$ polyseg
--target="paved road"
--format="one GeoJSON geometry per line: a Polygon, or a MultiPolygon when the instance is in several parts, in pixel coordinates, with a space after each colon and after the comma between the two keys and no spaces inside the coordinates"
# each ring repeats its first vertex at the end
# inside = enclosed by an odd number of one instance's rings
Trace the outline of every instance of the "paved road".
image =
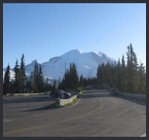
{"type": "Polygon", "coordinates": [[[88,137],[93,136],[91,137],[122,136],[142,136],[146,131],[146,106],[133,102],[119,98],[111,96],[109,92],[105,91],[94,91],[90,92],[85,92],[80,98],[79,103],[72,107],[68,108],[53,109],[37,110],[35,109],[41,108],[45,106],[53,103],[54,101],[48,97],[48,95],[33,96],[23,97],[4,97],[3,104],[3,137],[12,136],[40,136],[45,137],[43,136],[52,137],[67,137],[84,136],[88,137]]]}

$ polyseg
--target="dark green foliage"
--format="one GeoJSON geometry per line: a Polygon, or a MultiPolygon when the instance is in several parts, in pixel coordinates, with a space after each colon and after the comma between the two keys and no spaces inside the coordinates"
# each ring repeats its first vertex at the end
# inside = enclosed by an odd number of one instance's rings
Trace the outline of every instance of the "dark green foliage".
{"type": "Polygon", "coordinates": [[[79,81],[80,88],[81,86],[82,88],[84,84],[84,80],[83,75],[81,75],[79,81]]]}
{"type": "Polygon", "coordinates": [[[10,67],[8,63],[8,66],[7,66],[4,78],[3,89],[3,94],[6,95],[10,90],[10,67]]]}
{"type": "Polygon", "coordinates": [[[30,79],[29,83],[30,82],[29,92],[32,92],[30,93],[34,92],[34,86],[35,88],[34,83],[34,72],[32,70],[31,74],[30,79]]]}
{"type": "Polygon", "coordinates": [[[127,81],[125,80],[127,80],[126,77],[127,73],[126,69],[127,71],[126,67],[124,55],[123,54],[121,61],[121,85],[120,90],[122,91],[126,91],[127,86],[126,88],[127,81]]]}
{"type": "Polygon", "coordinates": [[[33,92],[42,92],[47,91],[53,88],[52,87],[48,82],[48,79],[46,80],[45,81],[43,77],[41,65],[38,65],[38,63],[35,63],[34,70],[35,71],[31,72],[31,75],[29,80],[28,81],[26,77],[25,70],[24,55],[22,55],[21,59],[20,68],[17,59],[16,62],[14,69],[15,75],[15,79],[14,81],[10,81],[10,71],[9,73],[10,68],[8,64],[8,66],[5,74],[3,86],[3,94],[5,94],[9,92],[12,93],[16,93],[33,92]]]}
{"type": "Polygon", "coordinates": [[[19,92],[19,84],[20,80],[19,82],[20,78],[20,68],[19,70],[18,60],[16,60],[16,63],[14,69],[15,75],[14,88],[14,92],[17,93],[19,92]]]}
{"type": "Polygon", "coordinates": [[[45,92],[51,90],[53,88],[51,84],[49,83],[49,79],[47,78],[45,82],[44,80],[44,90],[45,92]]]}
{"type": "Polygon", "coordinates": [[[127,60],[127,90],[131,92],[137,92],[137,80],[138,82],[137,75],[137,68],[138,70],[137,58],[135,52],[134,53],[132,45],[131,43],[129,47],[128,45],[127,60]]]}
{"type": "Polygon", "coordinates": [[[84,87],[88,89],[91,89],[96,88],[96,78],[84,78],[84,87]]]}
{"type": "MultiPolygon", "coordinates": [[[[89,88],[87,89],[96,88],[116,88],[120,90],[120,91],[134,93],[146,94],[146,73],[145,68],[141,62],[138,66],[137,57],[133,49],[132,44],[130,44],[127,48],[128,50],[126,54],[127,54],[127,63],[125,62],[124,55],[122,57],[120,61],[120,59],[112,64],[108,63],[99,65],[97,71],[97,77],[95,78],[84,78],[82,74],[79,78],[78,75],[76,66],[74,63],[70,63],[70,65],[69,69],[66,69],[65,72],[64,76],[62,80],[59,79],[59,83],[58,88],[60,89],[69,90],[73,90],[77,91],[78,89],[89,88]]],[[[46,81],[43,76],[42,71],[41,65],[38,65],[38,63],[35,63],[34,70],[35,71],[31,72],[31,76],[29,81],[26,79],[25,70],[24,55],[22,55],[21,62],[19,67],[17,59],[14,69],[15,73],[15,79],[14,81],[10,81],[10,68],[8,64],[5,74],[3,86],[3,94],[5,94],[9,92],[11,93],[24,92],[44,92],[48,91],[52,89],[56,89],[56,82],[55,80],[53,86],[51,86],[47,77],[46,81]]]]}
{"type": "Polygon", "coordinates": [[[55,80],[53,83],[52,89],[55,90],[57,89],[56,82],[55,80]]]}
{"type": "Polygon", "coordinates": [[[146,76],[145,69],[142,62],[141,64],[140,62],[140,66],[138,68],[138,81],[137,85],[138,83],[137,90],[138,91],[140,91],[140,93],[145,94],[146,94],[146,76]]]}
{"type": "Polygon", "coordinates": [[[104,75],[105,71],[105,65],[103,64],[99,66],[98,65],[97,74],[97,83],[100,84],[105,81],[105,76],[104,78],[105,74],[104,75]]]}
{"type": "Polygon", "coordinates": [[[122,85],[121,84],[122,79],[121,76],[121,66],[120,59],[118,59],[117,66],[115,68],[115,80],[116,78],[115,87],[117,88],[121,88],[122,85]]]}
{"type": "Polygon", "coordinates": [[[44,89],[44,84],[42,70],[41,65],[39,65],[39,72],[38,77],[39,83],[38,81],[39,87],[39,92],[42,92],[44,89]]]}
{"type": "Polygon", "coordinates": [[[49,89],[53,89],[52,88],[51,84],[49,84],[49,80],[48,78],[46,79],[44,79],[42,72],[42,70],[41,65],[40,65],[37,63],[35,63],[34,70],[35,71],[31,72],[30,82],[29,80],[28,84],[29,92],[35,92],[33,93],[41,92],[45,92],[51,90],[49,89]]]}
{"type": "Polygon", "coordinates": [[[19,77],[19,91],[20,93],[24,93],[25,92],[26,84],[26,79],[25,68],[24,57],[24,53],[21,58],[20,68],[19,77]]]}
{"type": "Polygon", "coordinates": [[[146,93],[146,76],[145,69],[142,63],[138,67],[137,58],[137,57],[135,53],[131,44],[128,46],[127,59],[127,64],[125,64],[124,54],[122,57],[121,62],[119,58],[118,61],[118,62],[114,64],[109,64],[109,63],[98,66],[97,73],[97,82],[98,86],[96,87],[100,87],[103,83],[106,84],[110,85],[110,87],[116,88],[122,91],[133,93],[147,94],[146,93]]]}
{"type": "Polygon", "coordinates": [[[60,84],[59,85],[59,89],[70,90],[70,89],[74,90],[78,88],[79,86],[79,80],[77,72],[76,65],[74,63],[70,63],[70,65],[69,69],[66,70],[63,78],[60,84]]]}
{"type": "Polygon", "coordinates": [[[22,54],[20,66],[19,68],[18,60],[16,60],[16,63],[14,69],[15,75],[14,79],[15,77],[15,79],[13,83],[11,83],[11,92],[16,93],[22,93],[27,92],[27,87],[28,89],[27,84],[26,76],[25,69],[24,54],[22,54]]]}
{"type": "Polygon", "coordinates": [[[10,81],[9,92],[10,93],[12,94],[15,93],[15,85],[14,81],[10,81]]]}
{"type": "Polygon", "coordinates": [[[34,70],[34,72],[31,72],[30,83],[30,91],[33,92],[41,92],[49,90],[48,89],[47,85],[48,87],[48,80],[47,82],[48,78],[44,83],[44,78],[43,77],[41,65],[40,65],[37,63],[35,63],[34,70]]]}
{"type": "Polygon", "coordinates": [[[38,81],[39,83],[38,78],[38,63],[35,63],[34,70],[33,78],[34,80],[34,86],[33,89],[34,87],[34,92],[38,92],[38,81]]]}

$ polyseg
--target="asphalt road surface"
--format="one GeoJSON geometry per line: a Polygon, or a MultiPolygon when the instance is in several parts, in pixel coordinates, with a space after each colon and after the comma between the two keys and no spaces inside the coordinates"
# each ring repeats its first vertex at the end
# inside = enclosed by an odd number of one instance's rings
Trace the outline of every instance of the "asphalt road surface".
{"type": "Polygon", "coordinates": [[[88,92],[84,92],[80,98],[79,102],[71,107],[54,109],[42,109],[43,107],[53,103],[55,101],[47,95],[30,96],[22,97],[3,97],[3,137],[15,136],[16,137],[20,136],[27,137],[110,137],[125,137],[129,136],[129,137],[133,136],[137,137],[144,136],[146,132],[146,106],[133,102],[123,99],[111,96],[109,92],[105,91],[92,91],[88,92]]]}

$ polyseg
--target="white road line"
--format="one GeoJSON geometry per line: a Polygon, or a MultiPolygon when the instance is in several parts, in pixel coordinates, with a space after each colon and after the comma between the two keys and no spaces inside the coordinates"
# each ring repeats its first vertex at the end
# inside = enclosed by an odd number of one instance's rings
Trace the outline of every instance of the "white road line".
{"type": "Polygon", "coordinates": [[[144,133],[144,134],[139,137],[146,137],[146,133],[144,133]]]}

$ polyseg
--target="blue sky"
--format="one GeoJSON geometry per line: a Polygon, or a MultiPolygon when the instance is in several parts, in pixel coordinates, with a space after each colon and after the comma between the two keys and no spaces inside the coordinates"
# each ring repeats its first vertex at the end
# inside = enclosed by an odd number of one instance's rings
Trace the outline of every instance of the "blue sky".
{"type": "Polygon", "coordinates": [[[101,3],[95,4],[63,4],[33,4],[4,4],[3,11],[3,67],[6,67],[9,63],[12,69],[14,67],[16,59],[20,60],[22,53],[24,53],[25,57],[25,63],[28,64],[35,59],[40,63],[48,61],[52,57],[61,55],[66,52],[73,49],[80,49],[85,52],[91,52],[89,51],[99,52],[99,51],[104,53],[110,57],[116,59],[116,60],[124,54],[126,55],[127,47],[131,42],[133,46],[138,58],[138,62],[142,61],[146,66],[146,4],[99,4],[101,3]]]}

